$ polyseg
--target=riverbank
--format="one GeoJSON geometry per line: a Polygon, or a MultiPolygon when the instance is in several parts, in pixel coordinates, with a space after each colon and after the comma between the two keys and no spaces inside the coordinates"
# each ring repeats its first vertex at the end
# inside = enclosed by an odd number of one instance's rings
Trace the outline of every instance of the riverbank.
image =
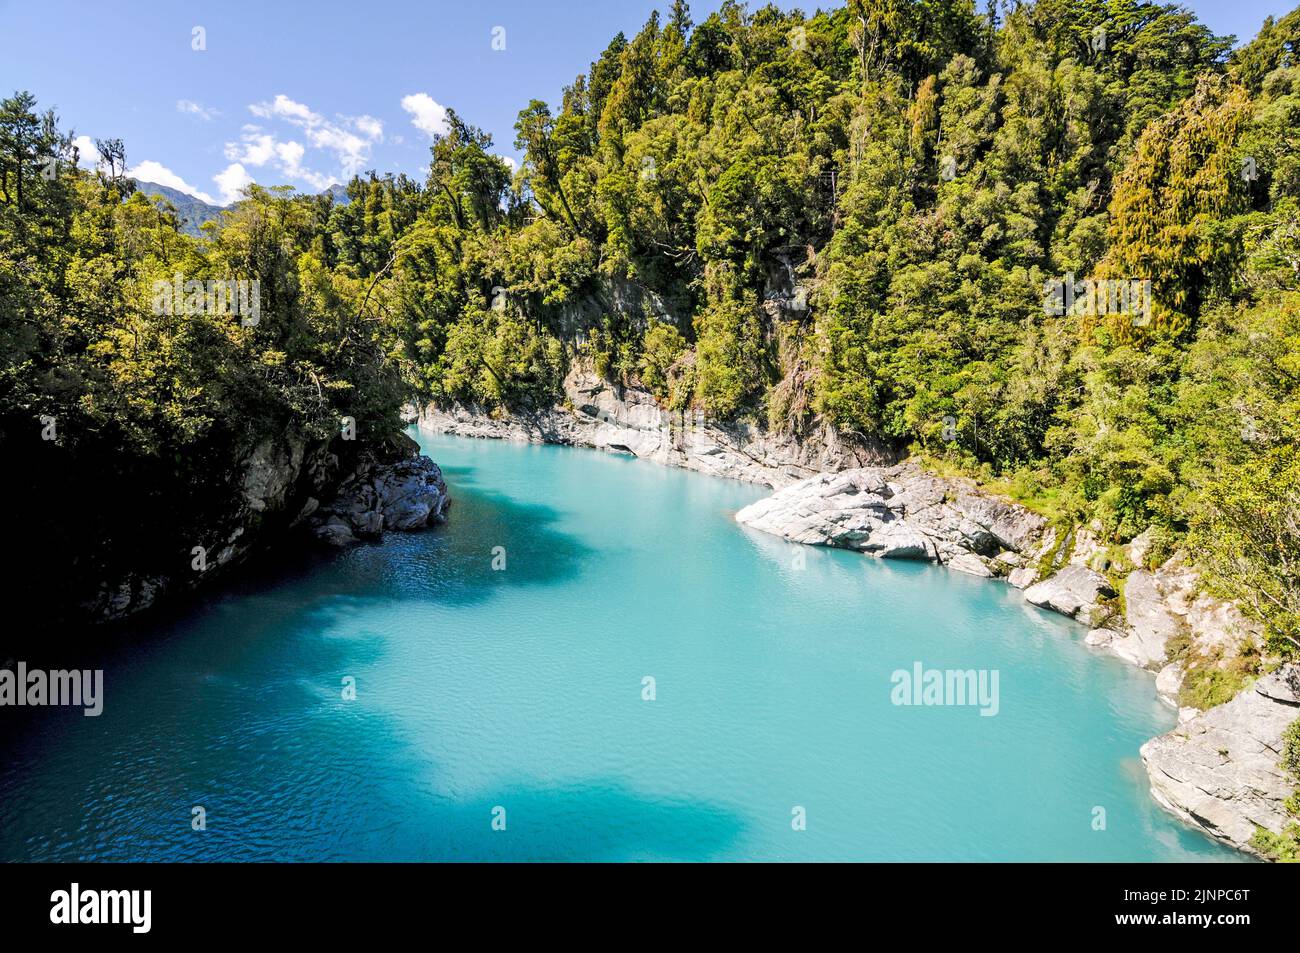
{"type": "Polygon", "coordinates": [[[406,434],[400,434],[380,444],[355,448],[336,441],[324,443],[293,434],[263,440],[239,459],[230,481],[235,490],[224,511],[193,530],[195,545],[188,553],[178,553],[168,569],[127,567],[99,584],[97,592],[77,606],[76,617],[94,622],[118,622],[189,592],[208,587],[251,558],[296,537],[338,547],[381,537],[385,531],[412,531],[443,522],[451,500],[440,470],[406,434]]]}
{"type": "Polygon", "coordinates": [[[587,447],[634,455],[658,463],[770,486],[777,492],[737,513],[739,522],[794,542],[849,549],[880,558],[926,560],[963,573],[1008,583],[1032,605],[1063,614],[1088,627],[1086,644],[1152,673],[1159,699],[1178,710],[1179,726],[1141,747],[1154,799],[1177,817],[1235,848],[1259,855],[1252,841],[1257,826],[1276,833],[1293,820],[1283,804],[1294,787],[1278,766],[1283,731],[1300,713],[1300,702],[1287,687],[1298,666],[1241,687],[1227,704],[1200,708],[1187,703],[1186,683],[1217,677],[1263,646],[1258,628],[1232,604],[1202,593],[1197,572],[1179,555],[1149,567],[1150,537],[1138,537],[1116,554],[1089,526],[1060,530],[1019,504],[989,495],[969,480],[935,476],[877,446],[855,446],[823,425],[805,438],[768,434],[751,427],[721,427],[698,416],[664,413],[650,395],[632,388],[614,389],[577,363],[565,380],[566,404],[522,418],[498,417],[471,406],[427,407],[407,415],[427,432],[587,447]]]}

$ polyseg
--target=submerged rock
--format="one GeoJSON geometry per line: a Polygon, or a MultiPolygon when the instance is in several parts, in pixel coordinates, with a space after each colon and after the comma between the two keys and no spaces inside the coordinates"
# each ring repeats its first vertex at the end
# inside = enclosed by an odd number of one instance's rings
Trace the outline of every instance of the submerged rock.
{"type": "Polygon", "coordinates": [[[1278,834],[1292,819],[1282,805],[1296,787],[1279,766],[1284,730],[1300,716],[1300,665],[1292,664],[1253,683],[1227,703],[1184,719],[1181,711],[1179,728],[1146,742],[1140,751],[1156,801],[1180,818],[1239,849],[1255,852],[1251,841],[1258,826],[1278,834]]]}

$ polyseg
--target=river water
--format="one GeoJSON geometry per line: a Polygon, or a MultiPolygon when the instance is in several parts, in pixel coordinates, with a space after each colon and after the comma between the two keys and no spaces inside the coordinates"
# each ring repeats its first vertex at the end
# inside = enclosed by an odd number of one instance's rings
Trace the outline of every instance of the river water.
{"type": "Polygon", "coordinates": [[[67,710],[44,711],[0,752],[0,860],[379,860],[490,859],[636,860],[1230,860],[1238,857],[1164,814],[1149,796],[1137,749],[1176,720],[1155,698],[1151,676],[1085,648],[1083,627],[1027,605],[1007,586],[930,566],[795,545],[740,527],[732,515],[767,490],[590,451],[416,435],[444,470],[454,501],[448,525],[335,554],[290,560],[200,601],[182,616],[144,622],[105,661],[105,708],[98,719],[67,710]],[[985,679],[984,704],[899,704],[901,675],[920,670],[972,670],[985,679]]]}

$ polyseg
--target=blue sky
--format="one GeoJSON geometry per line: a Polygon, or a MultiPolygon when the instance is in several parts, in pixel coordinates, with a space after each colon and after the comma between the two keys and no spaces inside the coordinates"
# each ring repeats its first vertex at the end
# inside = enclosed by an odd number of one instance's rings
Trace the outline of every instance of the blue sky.
{"type": "MultiPolygon", "coordinates": [[[[632,36],[654,8],[667,9],[672,0],[604,0],[473,2],[394,0],[294,3],[181,0],[115,3],[65,0],[0,0],[0,92],[29,88],[43,108],[54,105],[64,127],[88,137],[121,136],[134,174],[220,203],[229,201],[244,183],[289,184],[314,192],[361,170],[400,171],[422,178],[431,136],[448,106],[494,135],[498,152],[514,159],[513,124],[517,111],[535,97],[557,105],[562,89],[597,56],[620,29],[632,36]],[[204,49],[196,51],[195,29],[201,27],[204,49]],[[493,49],[494,35],[505,49],[493,49]]],[[[1267,14],[1284,15],[1297,0],[1196,0],[1188,4],[1214,31],[1249,39],[1267,14]]],[[[697,22],[720,5],[721,0],[698,0],[690,5],[697,22]]],[[[816,4],[781,2],[781,6],[815,10],[816,4]]]]}

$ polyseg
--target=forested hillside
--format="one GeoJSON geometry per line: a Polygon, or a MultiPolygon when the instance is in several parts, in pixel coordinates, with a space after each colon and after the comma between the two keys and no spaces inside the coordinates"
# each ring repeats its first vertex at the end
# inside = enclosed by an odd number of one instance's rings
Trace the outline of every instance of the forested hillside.
{"type": "Polygon", "coordinates": [[[68,565],[81,564],[85,538],[167,540],[174,514],[218,504],[231,460],[265,434],[291,429],[328,439],[349,415],[375,440],[395,432],[403,399],[473,402],[509,413],[557,403],[569,363],[586,358],[613,384],[646,387],[664,406],[801,434],[825,418],[847,437],[883,439],[930,462],[990,482],[1064,524],[1094,523],[1116,544],[1154,526],[1153,561],[1185,546],[1218,593],[1239,599],[1264,627],[1274,656],[1300,650],[1300,58],[1300,10],[1236,51],[1179,7],[1131,0],[1052,0],[980,11],[968,0],[858,0],[811,17],[730,3],[697,24],[681,0],[629,38],[619,34],[555,104],[523,103],[515,130],[523,166],[514,174],[470,116],[449,115],[450,132],[434,141],[427,181],[371,174],[350,182],[347,203],[258,187],[197,239],[179,233],[176,219],[131,190],[120,143],[105,143],[106,169],[77,171],[70,134],[23,93],[0,106],[0,432],[11,504],[38,510],[27,532],[53,534],[68,565]],[[220,315],[158,315],[150,303],[154,280],[258,279],[262,319],[253,327],[220,315]],[[42,443],[42,419],[58,420],[57,454],[42,443]],[[1113,287],[1146,292],[1104,303],[1113,287]]]}
{"type": "Polygon", "coordinates": [[[1116,542],[1155,526],[1159,560],[1189,536],[1211,579],[1266,621],[1274,651],[1294,652],[1300,606],[1299,460],[1291,420],[1297,407],[1300,156],[1299,11],[1264,29],[1238,53],[1179,8],[1148,3],[1044,1],[1003,14],[978,13],[968,2],[858,2],[811,18],[730,4],[697,25],[681,2],[630,39],[619,36],[568,89],[558,111],[534,100],[519,113],[516,144],[526,157],[513,183],[486,137],[459,117],[435,147],[428,183],[364,182],[366,219],[338,250],[339,265],[368,275],[394,263],[377,291],[424,395],[515,408],[556,401],[567,361],[584,352],[610,381],[647,387],[669,408],[689,407],[799,432],[821,414],[847,435],[881,436],[944,465],[982,476],[1065,523],[1097,521],[1116,542]],[[1107,308],[1082,290],[1067,308],[1052,287],[1150,282],[1150,298],[1139,311],[1107,308]]]}

